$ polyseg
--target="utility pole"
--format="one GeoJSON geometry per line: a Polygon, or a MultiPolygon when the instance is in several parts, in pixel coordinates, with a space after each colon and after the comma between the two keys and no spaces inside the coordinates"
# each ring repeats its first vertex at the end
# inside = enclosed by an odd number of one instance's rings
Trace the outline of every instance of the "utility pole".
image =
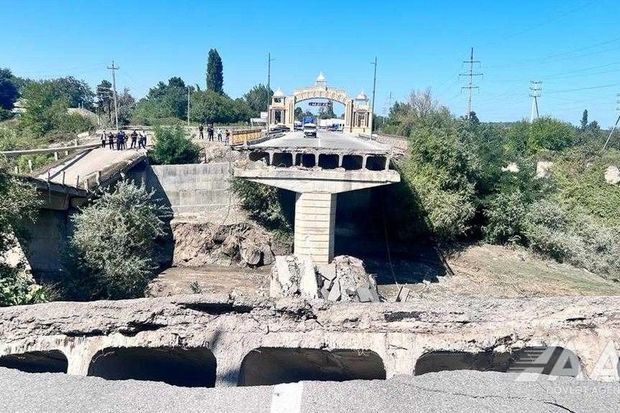
{"type": "Polygon", "coordinates": [[[118,123],[118,112],[117,95],[115,79],[115,71],[121,68],[117,66],[116,67],[113,60],[112,62],[112,66],[109,66],[106,68],[112,71],[113,85],[113,95],[115,111],[115,124],[117,132],[119,128],[118,123]]]}
{"type": "Polygon", "coordinates": [[[374,62],[371,62],[372,65],[374,65],[373,86],[372,98],[371,105],[371,110],[369,122],[370,128],[370,135],[372,139],[373,128],[374,126],[374,109],[375,103],[376,85],[377,63],[377,57],[375,56],[374,62]]]}
{"type": "Polygon", "coordinates": [[[530,123],[539,118],[539,112],[538,99],[541,95],[542,87],[542,81],[530,81],[530,92],[529,96],[532,97],[532,103],[531,112],[530,123]]]}
{"type": "Polygon", "coordinates": [[[466,76],[469,78],[467,86],[463,86],[461,89],[468,89],[468,108],[466,118],[469,118],[470,114],[472,111],[472,94],[474,89],[479,89],[479,87],[474,84],[474,78],[483,75],[483,73],[474,72],[474,64],[480,64],[480,60],[474,60],[474,49],[472,46],[470,53],[470,59],[462,62],[469,65],[469,72],[459,74],[459,76],[466,76]]]}
{"type": "Polygon", "coordinates": [[[190,86],[187,86],[187,125],[189,128],[190,124],[190,86]]]}
{"type": "Polygon", "coordinates": [[[267,136],[269,135],[270,125],[270,109],[269,109],[271,98],[270,91],[271,91],[270,87],[271,73],[271,64],[272,60],[270,52],[268,54],[268,69],[267,90],[267,109],[266,130],[267,136]]]}
{"type": "Polygon", "coordinates": [[[605,150],[616,128],[620,122],[620,94],[618,94],[616,103],[617,103],[616,111],[619,113],[616,121],[610,132],[608,137],[604,145],[603,150],[605,150]]]}

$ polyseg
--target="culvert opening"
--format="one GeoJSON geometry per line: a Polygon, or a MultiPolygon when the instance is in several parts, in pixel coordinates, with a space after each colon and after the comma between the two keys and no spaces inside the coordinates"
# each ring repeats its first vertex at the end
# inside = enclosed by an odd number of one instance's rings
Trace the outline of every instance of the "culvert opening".
{"type": "Polygon", "coordinates": [[[478,353],[439,351],[430,352],[423,355],[417,361],[415,367],[415,375],[419,375],[433,372],[463,370],[491,371],[517,373],[526,372],[557,376],[565,376],[576,377],[580,371],[580,363],[578,358],[572,351],[559,347],[527,347],[513,353],[482,352],[478,353]]]}
{"type": "Polygon", "coordinates": [[[433,372],[461,370],[493,371],[506,372],[510,362],[510,353],[505,353],[485,352],[477,353],[442,351],[434,351],[425,354],[420,357],[416,363],[414,371],[415,375],[420,375],[433,372]]]}
{"type": "Polygon", "coordinates": [[[319,156],[319,167],[320,167],[324,169],[335,169],[339,167],[339,155],[321,154],[319,156]]]}
{"type": "Polygon", "coordinates": [[[362,168],[363,162],[363,157],[358,155],[344,155],[342,165],[345,170],[358,170],[362,168]]]}
{"type": "Polygon", "coordinates": [[[15,369],[25,372],[32,373],[67,373],[68,361],[65,355],[61,351],[55,350],[50,351],[36,351],[7,355],[0,357],[0,367],[15,369]]]}
{"type": "Polygon", "coordinates": [[[317,349],[297,348],[259,348],[250,352],[244,359],[241,365],[239,380],[239,386],[271,385],[303,381],[339,381],[385,379],[386,373],[381,357],[374,352],[366,350],[336,350],[330,351],[317,349]]]}
{"type": "Polygon", "coordinates": [[[250,161],[254,162],[261,161],[262,161],[268,164],[269,162],[269,154],[266,152],[254,151],[256,152],[250,152],[249,157],[250,161]]]}
{"type": "Polygon", "coordinates": [[[163,347],[150,348],[142,347],[129,348],[107,348],[100,351],[94,356],[89,366],[88,375],[95,376],[110,380],[124,380],[131,379],[164,382],[173,385],[187,387],[214,387],[216,378],[216,358],[209,349],[201,348],[185,348],[163,347]]]}
{"type": "Polygon", "coordinates": [[[368,170],[377,171],[381,171],[385,169],[387,158],[384,156],[368,156],[367,161],[366,167],[368,170]]]}
{"type": "Polygon", "coordinates": [[[274,153],[273,158],[273,163],[272,161],[273,166],[280,167],[289,167],[293,166],[293,155],[290,153],[274,153]]]}
{"type": "Polygon", "coordinates": [[[580,373],[581,365],[579,360],[575,353],[562,347],[552,346],[548,347],[542,346],[537,347],[526,347],[514,353],[509,367],[508,372],[515,373],[522,373],[522,372],[555,376],[562,376],[575,377],[580,373]]]}
{"type": "Polygon", "coordinates": [[[316,166],[316,158],[314,154],[301,154],[301,160],[300,164],[304,167],[311,168],[316,166]]]}

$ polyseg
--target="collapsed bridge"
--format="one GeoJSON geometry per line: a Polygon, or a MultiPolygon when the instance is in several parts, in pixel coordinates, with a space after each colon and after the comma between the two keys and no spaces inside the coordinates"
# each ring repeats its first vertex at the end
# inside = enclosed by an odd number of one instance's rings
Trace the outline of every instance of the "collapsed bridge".
{"type": "Polygon", "coordinates": [[[620,341],[620,300],[616,297],[565,297],[526,299],[494,299],[454,298],[440,301],[417,299],[403,303],[360,304],[330,303],[320,300],[308,302],[295,299],[253,301],[233,300],[226,296],[191,295],[166,298],[80,303],[60,302],[0,309],[0,366],[32,372],[65,372],[70,374],[97,376],[112,380],[129,379],[160,381],[176,385],[196,387],[265,385],[305,380],[385,379],[399,374],[410,375],[457,369],[504,371],[523,371],[531,368],[541,374],[574,376],[602,380],[618,380],[618,360],[617,345],[620,341]]]}

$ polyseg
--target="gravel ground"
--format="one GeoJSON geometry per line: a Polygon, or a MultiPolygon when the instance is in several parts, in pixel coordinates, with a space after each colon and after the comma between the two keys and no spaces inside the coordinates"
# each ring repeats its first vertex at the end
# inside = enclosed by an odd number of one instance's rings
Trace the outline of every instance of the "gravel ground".
{"type": "Polygon", "coordinates": [[[511,374],[468,371],[433,373],[417,377],[401,376],[385,381],[315,382],[273,386],[237,388],[181,388],[160,383],[130,380],[124,381],[107,381],[99,378],[71,376],[62,374],[31,374],[0,368],[0,412],[215,412],[399,412],[403,411],[464,412],[617,412],[620,401],[620,383],[601,383],[564,378],[552,381],[524,382],[515,381],[517,376],[511,374]]]}

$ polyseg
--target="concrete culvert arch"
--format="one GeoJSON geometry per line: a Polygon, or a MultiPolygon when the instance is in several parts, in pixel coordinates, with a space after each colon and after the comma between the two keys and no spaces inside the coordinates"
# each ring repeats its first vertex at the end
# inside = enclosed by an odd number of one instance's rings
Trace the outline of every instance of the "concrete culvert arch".
{"type": "Polygon", "coordinates": [[[303,348],[259,348],[250,352],[244,359],[241,366],[238,385],[243,386],[270,385],[302,381],[339,381],[385,379],[386,375],[385,369],[382,359],[377,353],[367,350],[327,350],[303,348]]]}
{"type": "Polygon", "coordinates": [[[214,387],[216,378],[216,359],[212,352],[207,348],[147,347],[116,347],[104,349],[95,354],[89,366],[88,375],[111,380],[122,380],[131,379],[164,382],[173,385],[188,387],[214,387]]]}
{"type": "Polygon", "coordinates": [[[31,373],[66,373],[68,368],[68,361],[66,356],[60,350],[53,350],[49,351],[36,351],[7,355],[0,357],[0,367],[5,367],[31,373]]]}
{"type": "Polygon", "coordinates": [[[506,372],[510,363],[510,354],[506,353],[486,352],[474,353],[454,351],[434,351],[423,354],[417,361],[414,372],[415,376],[433,372],[463,370],[491,371],[506,372]]]}
{"type": "Polygon", "coordinates": [[[539,346],[535,347],[526,347],[514,353],[512,357],[508,372],[519,373],[523,372],[537,374],[542,374],[554,376],[560,376],[577,377],[581,371],[581,364],[579,359],[575,353],[565,348],[557,346],[539,346]]]}

